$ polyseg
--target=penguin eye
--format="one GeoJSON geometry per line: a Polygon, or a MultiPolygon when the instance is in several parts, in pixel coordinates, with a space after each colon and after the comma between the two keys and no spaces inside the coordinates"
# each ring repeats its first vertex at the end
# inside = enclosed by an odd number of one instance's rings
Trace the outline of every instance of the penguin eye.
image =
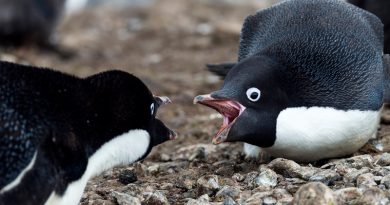
{"type": "Polygon", "coordinates": [[[261,95],[261,91],[257,88],[253,87],[251,88],[249,88],[246,92],[246,94],[249,100],[253,102],[255,102],[259,100],[261,95]]]}
{"type": "Polygon", "coordinates": [[[152,116],[154,114],[154,110],[155,106],[153,102],[150,106],[151,114],[152,116]]]}

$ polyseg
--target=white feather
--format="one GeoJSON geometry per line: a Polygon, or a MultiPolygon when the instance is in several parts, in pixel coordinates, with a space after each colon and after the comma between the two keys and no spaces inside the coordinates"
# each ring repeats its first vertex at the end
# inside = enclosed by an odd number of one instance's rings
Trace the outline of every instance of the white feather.
{"type": "Polygon", "coordinates": [[[257,146],[246,143],[244,143],[244,151],[246,158],[253,158],[257,159],[260,156],[261,148],[257,146]]]}
{"type": "Polygon", "coordinates": [[[30,171],[34,165],[36,161],[37,152],[35,152],[32,159],[26,168],[24,168],[14,180],[10,183],[4,187],[0,190],[0,194],[4,193],[12,189],[18,185],[19,185],[22,179],[28,171],[30,171]]]}
{"type": "Polygon", "coordinates": [[[282,157],[292,159],[298,161],[313,161],[325,158],[329,158],[342,156],[354,153],[366,143],[376,133],[380,117],[380,111],[365,111],[353,110],[345,111],[322,107],[313,107],[309,108],[303,107],[297,108],[289,108],[282,111],[279,115],[277,119],[276,142],[271,148],[263,148],[273,156],[278,157],[282,157]]]}
{"type": "Polygon", "coordinates": [[[71,205],[78,204],[88,180],[92,177],[98,175],[104,171],[119,165],[124,165],[129,164],[137,160],[145,154],[149,146],[150,141],[150,137],[147,131],[143,130],[133,130],[129,132],[119,136],[106,143],[91,156],[88,161],[88,165],[86,171],[80,179],[71,183],[68,187],[63,196],[59,196],[53,192],[45,204],[46,205],[71,205]]]}

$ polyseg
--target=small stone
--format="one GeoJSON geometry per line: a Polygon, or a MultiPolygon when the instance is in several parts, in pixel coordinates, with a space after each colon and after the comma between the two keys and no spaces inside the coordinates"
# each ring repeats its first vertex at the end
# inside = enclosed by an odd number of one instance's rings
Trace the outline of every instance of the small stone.
{"type": "Polygon", "coordinates": [[[362,188],[365,189],[370,187],[377,186],[376,182],[374,180],[374,175],[371,173],[364,173],[366,174],[362,174],[358,176],[356,182],[357,180],[357,186],[358,188],[362,188]]]}
{"type": "Polygon", "coordinates": [[[111,196],[115,199],[118,204],[119,205],[141,205],[141,204],[140,200],[136,197],[131,196],[127,194],[113,191],[111,194],[111,196]]]}
{"type": "Polygon", "coordinates": [[[170,155],[163,153],[160,155],[160,160],[166,162],[171,160],[171,159],[170,155]]]}
{"type": "Polygon", "coordinates": [[[152,165],[147,168],[148,173],[152,174],[153,175],[157,175],[159,173],[160,169],[160,165],[159,164],[155,164],[153,165],[152,165]]]}
{"type": "Polygon", "coordinates": [[[260,193],[255,193],[255,194],[251,196],[251,197],[246,200],[244,204],[249,205],[258,205],[263,203],[262,197],[263,199],[264,197],[265,196],[260,193]]]}
{"type": "Polygon", "coordinates": [[[223,166],[218,168],[215,172],[217,174],[221,176],[229,177],[233,175],[234,173],[234,165],[226,165],[228,166],[223,166]]]}
{"type": "Polygon", "coordinates": [[[298,191],[296,193],[293,200],[293,205],[321,205],[336,204],[336,200],[333,194],[332,190],[322,183],[318,182],[311,182],[309,183],[304,185],[300,187],[298,191]]]}
{"type": "Polygon", "coordinates": [[[226,197],[223,202],[222,205],[236,205],[237,203],[230,197],[226,197]]]}
{"type": "Polygon", "coordinates": [[[365,154],[367,155],[363,155],[355,156],[344,160],[346,161],[351,168],[362,169],[360,168],[366,167],[373,168],[373,157],[371,155],[365,154]]]}
{"type": "Polygon", "coordinates": [[[190,161],[194,161],[195,159],[200,160],[204,160],[206,157],[205,148],[203,147],[197,147],[192,154],[188,159],[190,161]]]}
{"type": "Polygon", "coordinates": [[[214,175],[210,175],[206,176],[203,176],[197,180],[198,190],[198,195],[205,195],[203,194],[211,195],[215,194],[219,189],[220,187],[218,181],[218,176],[214,175]]]}
{"type": "Polygon", "coordinates": [[[376,162],[376,164],[380,165],[381,166],[389,166],[390,164],[390,153],[384,152],[386,153],[381,154],[376,162]]]}
{"type": "Polygon", "coordinates": [[[335,195],[337,199],[339,205],[340,204],[348,204],[348,202],[350,202],[360,197],[361,197],[362,193],[358,188],[354,187],[349,187],[347,188],[340,189],[336,191],[335,190],[335,195]]]}
{"type": "Polygon", "coordinates": [[[233,174],[232,179],[233,179],[238,182],[241,182],[245,180],[245,177],[242,175],[238,173],[234,173],[236,174],[233,174]]]}
{"type": "Polygon", "coordinates": [[[356,168],[350,168],[347,173],[343,176],[344,181],[354,183],[356,182],[357,177],[363,174],[368,173],[370,172],[369,168],[366,167],[359,170],[354,169],[356,168]]]}
{"type": "Polygon", "coordinates": [[[385,176],[384,176],[381,181],[380,184],[382,184],[388,189],[390,189],[390,174],[385,176]]]}
{"type": "Polygon", "coordinates": [[[316,182],[321,182],[325,184],[326,185],[333,184],[334,181],[341,179],[341,177],[336,171],[327,169],[325,170],[323,170],[315,174],[309,178],[309,181],[316,182]]]}
{"type": "Polygon", "coordinates": [[[217,193],[215,197],[217,201],[222,201],[227,198],[231,198],[235,199],[239,197],[241,192],[241,190],[240,189],[235,187],[229,186],[225,185],[227,186],[222,187],[217,193]]]}
{"type": "Polygon", "coordinates": [[[133,170],[129,170],[127,169],[120,172],[118,180],[119,182],[125,185],[132,183],[137,181],[137,177],[134,171],[133,170]]]}
{"type": "Polygon", "coordinates": [[[255,178],[259,175],[259,173],[255,171],[251,172],[247,173],[247,174],[244,181],[247,185],[248,184],[249,187],[253,188],[254,186],[254,182],[255,178]]]}
{"type": "Polygon", "coordinates": [[[116,204],[110,201],[101,199],[98,199],[92,202],[87,203],[90,205],[114,205],[116,204]]]}
{"type": "Polygon", "coordinates": [[[273,188],[274,187],[277,185],[277,174],[273,171],[270,169],[266,168],[262,168],[260,171],[260,173],[254,180],[255,185],[258,186],[268,186],[273,188]]]}
{"type": "Polygon", "coordinates": [[[292,199],[292,195],[285,189],[277,188],[278,189],[274,189],[272,195],[272,196],[278,200],[280,200],[286,198],[292,199]]]}
{"type": "Polygon", "coordinates": [[[354,205],[360,205],[373,204],[378,205],[387,204],[389,203],[389,199],[386,196],[384,192],[380,189],[376,187],[371,187],[364,191],[362,195],[355,201],[354,200],[354,205]]]}
{"type": "Polygon", "coordinates": [[[271,197],[267,197],[263,198],[263,205],[274,205],[278,202],[277,201],[275,198],[271,197]]]}
{"type": "Polygon", "coordinates": [[[294,161],[281,158],[279,158],[272,160],[268,165],[268,167],[275,171],[276,173],[280,174],[285,177],[297,177],[301,174],[299,172],[301,168],[301,166],[295,162],[294,161]]]}
{"type": "Polygon", "coordinates": [[[374,182],[375,180],[376,184],[380,184],[380,183],[383,178],[383,176],[374,176],[374,182]]]}
{"type": "Polygon", "coordinates": [[[188,205],[207,205],[211,204],[209,202],[210,199],[208,195],[206,194],[201,196],[196,200],[195,199],[191,199],[185,204],[188,205]]]}
{"type": "Polygon", "coordinates": [[[145,201],[143,201],[143,204],[148,205],[169,205],[169,203],[166,197],[163,192],[159,191],[157,191],[150,193],[146,193],[145,201]]]}

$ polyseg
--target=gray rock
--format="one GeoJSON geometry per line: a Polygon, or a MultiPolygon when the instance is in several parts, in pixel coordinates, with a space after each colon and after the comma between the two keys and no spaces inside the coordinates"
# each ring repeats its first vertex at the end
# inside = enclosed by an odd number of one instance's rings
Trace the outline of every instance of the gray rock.
{"type": "Polygon", "coordinates": [[[317,182],[321,182],[325,184],[326,185],[332,184],[335,181],[341,179],[341,177],[336,171],[328,169],[327,169],[316,173],[308,179],[310,180],[308,181],[317,182]]]}
{"type": "Polygon", "coordinates": [[[225,198],[222,204],[223,205],[236,205],[237,203],[230,197],[226,197],[228,198],[225,198]]]}
{"type": "Polygon", "coordinates": [[[200,160],[204,160],[206,158],[206,154],[205,149],[204,147],[197,147],[194,151],[189,157],[188,159],[189,161],[200,160]]]}
{"type": "Polygon", "coordinates": [[[127,194],[113,191],[111,194],[111,196],[115,199],[118,204],[119,205],[141,205],[141,204],[140,200],[136,197],[131,196],[127,194]]]}
{"type": "Polygon", "coordinates": [[[365,168],[361,168],[363,169],[358,170],[354,168],[349,168],[348,172],[345,174],[343,178],[345,182],[349,182],[354,183],[356,182],[357,177],[363,174],[371,172],[370,171],[370,169],[366,167],[365,168]]]}
{"type": "Polygon", "coordinates": [[[198,190],[197,188],[198,193],[198,197],[200,195],[208,194],[206,195],[212,195],[216,193],[220,188],[220,186],[218,182],[218,176],[214,175],[210,175],[206,176],[203,176],[197,180],[197,184],[198,190]]]}
{"type": "Polygon", "coordinates": [[[390,153],[384,152],[386,153],[384,153],[380,155],[379,156],[375,163],[381,166],[389,166],[390,164],[390,153]]]}
{"type": "Polygon", "coordinates": [[[121,171],[119,175],[118,181],[121,183],[126,185],[137,181],[137,177],[136,173],[132,170],[124,169],[126,170],[121,171]]]}
{"type": "Polygon", "coordinates": [[[294,161],[281,158],[279,158],[272,160],[268,165],[268,167],[275,171],[276,173],[280,174],[285,177],[297,177],[301,175],[300,173],[301,167],[300,165],[295,162],[294,161]]]}
{"type": "Polygon", "coordinates": [[[231,186],[224,186],[218,191],[215,197],[216,200],[219,201],[223,201],[227,198],[231,198],[235,199],[239,197],[240,196],[241,190],[239,188],[231,186]]]}
{"type": "Polygon", "coordinates": [[[193,199],[189,199],[189,201],[185,204],[188,205],[207,205],[211,204],[209,202],[210,199],[208,195],[207,194],[200,196],[197,200],[193,199]]]}
{"type": "Polygon", "coordinates": [[[160,169],[160,165],[158,164],[154,164],[148,167],[147,168],[147,172],[152,175],[157,175],[159,173],[160,169]]]}
{"type": "Polygon", "coordinates": [[[387,175],[383,177],[380,183],[380,184],[384,185],[387,189],[390,189],[390,175],[387,175]]]}
{"type": "Polygon", "coordinates": [[[234,173],[236,174],[233,174],[232,179],[233,179],[238,182],[241,182],[245,180],[245,176],[242,175],[238,173],[234,173]]]}
{"type": "Polygon", "coordinates": [[[244,181],[248,186],[248,187],[253,188],[255,187],[254,181],[257,176],[258,178],[259,173],[255,171],[251,172],[247,173],[247,174],[244,181]]]}
{"type": "Polygon", "coordinates": [[[375,205],[384,205],[389,203],[389,201],[385,194],[381,189],[374,187],[373,187],[364,191],[362,195],[357,199],[354,201],[354,205],[368,205],[366,204],[375,205]]]}
{"type": "Polygon", "coordinates": [[[277,201],[275,198],[271,197],[267,197],[263,198],[263,205],[274,205],[278,202],[277,201]]]}
{"type": "Polygon", "coordinates": [[[370,187],[377,186],[377,185],[374,179],[374,175],[371,173],[366,173],[358,176],[356,182],[358,188],[366,189],[370,187]]]}
{"type": "Polygon", "coordinates": [[[274,187],[277,185],[277,174],[273,171],[270,169],[266,168],[262,168],[260,171],[260,173],[253,181],[256,186],[268,186],[273,188],[274,187]]]}
{"type": "Polygon", "coordinates": [[[143,194],[146,196],[144,202],[143,200],[143,204],[148,205],[169,205],[169,203],[164,193],[160,191],[154,191],[156,192],[151,192],[143,194]]]}
{"type": "Polygon", "coordinates": [[[322,183],[318,182],[311,182],[309,183],[304,185],[300,187],[298,191],[296,193],[293,200],[293,205],[323,205],[336,204],[336,200],[335,198],[332,190],[322,183]]]}
{"type": "Polygon", "coordinates": [[[290,201],[291,201],[293,197],[292,196],[286,189],[277,188],[273,190],[272,196],[278,200],[278,201],[286,198],[290,199],[290,201]]]}
{"type": "Polygon", "coordinates": [[[337,199],[339,205],[340,204],[347,204],[347,203],[357,199],[357,198],[361,197],[362,193],[363,192],[359,189],[355,187],[349,187],[347,188],[340,189],[336,191],[335,190],[335,195],[337,199]]]}
{"type": "Polygon", "coordinates": [[[261,193],[255,193],[244,202],[245,205],[258,205],[263,203],[262,197],[263,199],[264,197],[265,196],[261,193]]]}

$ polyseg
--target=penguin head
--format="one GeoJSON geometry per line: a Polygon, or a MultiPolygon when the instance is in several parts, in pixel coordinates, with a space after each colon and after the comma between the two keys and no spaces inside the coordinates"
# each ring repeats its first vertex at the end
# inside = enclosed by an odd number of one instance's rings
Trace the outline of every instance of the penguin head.
{"type": "Polygon", "coordinates": [[[108,141],[112,138],[128,132],[132,130],[144,130],[150,135],[150,141],[148,151],[150,151],[152,147],[162,143],[170,139],[174,139],[176,136],[175,132],[170,129],[160,120],[156,116],[158,110],[161,106],[171,102],[168,97],[162,97],[154,96],[144,83],[139,79],[132,75],[122,71],[113,70],[97,74],[86,79],[91,86],[93,95],[91,103],[90,117],[88,118],[94,129],[96,134],[99,135],[99,139],[94,139],[95,147],[98,147],[108,141]]]}
{"type": "Polygon", "coordinates": [[[216,110],[223,116],[223,123],[221,128],[213,139],[213,144],[218,144],[222,142],[231,142],[240,141],[263,147],[269,147],[274,144],[276,137],[276,122],[278,114],[286,107],[287,98],[279,82],[279,74],[283,66],[271,58],[264,56],[254,56],[243,60],[235,65],[228,73],[221,89],[206,95],[202,95],[195,97],[194,102],[207,106],[216,110]]]}

